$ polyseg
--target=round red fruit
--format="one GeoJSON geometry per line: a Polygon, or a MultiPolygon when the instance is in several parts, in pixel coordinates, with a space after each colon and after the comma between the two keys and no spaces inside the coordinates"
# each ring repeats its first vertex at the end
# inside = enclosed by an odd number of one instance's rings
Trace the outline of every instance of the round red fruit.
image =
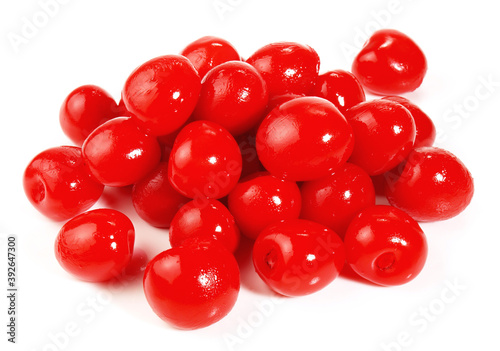
{"type": "Polygon", "coordinates": [[[207,120],[218,123],[234,135],[239,135],[252,129],[257,123],[261,121],[268,102],[268,94],[266,84],[259,73],[254,67],[247,63],[238,61],[234,61],[221,64],[209,71],[203,79],[199,100],[193,115],[195,120],[207,120]]]}
{"type": "Polygon", "coordinates": [[[258,50],[245,61],[255,67],[266,81],[270,97],[291,93],[294,94],[307,94],[313,87],[318,76],[320,61],[319,57],[315,50],[308,46],[297,43],[289,42],[279,42],[266,45],[258,50]]]}
{"type": "Polygon", "coordinates": [[[301,97],[284,103],[277,107],[264,119],[258,130],[256,140],[256,146],[259,158],[266,169],[273,175],[295,181],[304,181],[316,179],[326,176],[346,162],[353,149],[354,141],[351,127],[344,117],[332,103],[327,100],[316,97],[301,97]]]}
{"type": "Polygon", "coordinates": [[[100,182],[105,185],[112,186],[125,186],[130,185],[138,181],[154,169],[160,161],[161,155],[160,147],[155,137],[146,133],[144,129],[132,118],[128,117],[118,117],[106,122],[91,133],[82,146],[82,150],[85,161],[88,165],[94,177],[100,182]]]}
{"type": "Polygon", "coordinates": [[[208,326],[218,321],[230,312],[236,301],[239,292],[240,284],[239,268],[234,256],[223,247],[215,243],[192,240],[185,245],[164,251],[151,260],[146,269],[143,282],[144,289],[147,300],[154,312],[163,320],[180,329],[196,329],[208,326]]]}
{"type": "Polygon", "coordinates": [[[161,162],[155,169],[135,184],[132,190],[132,199],[134,208],[141,218],[153,226],[161,228],[168,228],[171,224],[171,222],[178,210],[190,200],[188,198],[178,193],[171,185],[168,179],[168,162],[161,162]]]}
{"type": "Polygon", "coordinates": [[[337,234],[325,226],[306,220],[295,219],[297,220],[288,220],[269,226],[262,232],[254,243],[253,252],[253,262],[257,273],[271,289],[280,294],[287,296],[298,296],[307,295],[318,291],[330,284],[339,274],[345,262],[345,252],[343,242],[337,234]]]}
{"type": "Polygon", "coordinates": [[[128,78],[123,89],[122,96],[126,109],[136,118],[141,121],[155,135],[165,135],[173,132],[181,127],[187,120],[195,108],[201,87],[201,81],[199,76],[192,64],[187,58],[179,55],[166,55],[151,60],[138,67],[128,78]]]}
{"type": "Polygon", "coordinates": [[[119,109],[115,101],[106,91],[99,87],[94,85],[84,85],[72,91],[65,99],[61,107],[59,117],[60,124],[63,131],[76,145],[81,146],[84,141],[91,132],[100,125],[108,120],[119,116],[119,109]]]}
{"type": "Polygon", "coordinates": [[[221,244],[229,251],[234,252],[238,246],[240,233],[233,216],[225,206],[219,201],[213,199],[209,199],[201,202],[193,200],[184,205],[177,213],[172,221],[169,232],[170,243],[172,247],[177,247],[182,245],[185,240],[192,238],[197,238],[205,240],[214,240],[221,244]]]}
{"type": "Polygon", "coordinates": [[[203,78],[209,70],[227,61],[240,61],[240,56],[234,47],[227,40],[212,36],[206,36],[194,41],[184,48],[181,54],[189,59],[201,78],[203,78]]]}
{"type": "Polygon", "coordinates": [[[275,108],[288,101],[301,97],[305,97],[304,93],[299,95],[297,94],[285,94],[283,95],[276,95],[269,99],[268,105],[265,113],[263,114],[266,116],[275,108]]]}
{"type": "Polygon", "coordinates": [[[359,104],[349,110],[347,114],[347,119],[352,127],[355,140],[354,150],[349,161],[361,167],[371,176],[381,174],[393,168],[403,161],[413,148],[416,132],[415,123],[409,111],[401,105],[392,101],[379,99],[359,104]]]}
{"type": "Polygon", "coordinates": [[[360,83],[352,73],[341,70],[335,70],[323,74],[319,76],[314,88],[311,92],[310,95],[321,97],[331,101],[339,110],[343,114],[350,108],[366,100],[364,91],[360,83]]]}
{"type": "Polygon", "coordinates": [[[195,121],[184,127],[177,136],[169,159],[169,179],[174,188],[187,197],[194,199],[220,198],[226,196],[236,185],[240,176],[242,167],[242,158],[238,145],[229,132],[217,124],[209,121],[195,121]]]}
{"type": "Polygon", "coordinates": [[[88,209],[97,202],[103,191],[103,185],[99,183],[91,176],[90,171],[84,162],[80,147],[62,146],[45,150],[36,156],[28,165],[23,176],[23,183],[25,194],[33,206],[45,216],[58,221],[67,220],[88,209]]]}
{"type": "Polygon", "coordinates": [[[347,261],[355,272],[365,279],[380,285],[388,286],[405,284],[415,278],[423,269],[427,256],[427,242],[424,234],[417,222],[404,212],[391,206],[376,205],[365,209],[355,217],[349,226],[344,239],[347,261]]]}
{"type": "Polygon", "coordinates": [[[396,96],[389,96],[382,99],[384,99],[396,102],[408,109],[412,116],[414,120],[416,128],[416,135],[415,139],[414,148],[428,146],[432,146],[435,140],[436,136],[436,130],[434,125],[432,121],[428,115],[423,112],[420,108],[407,99],[402,97],[396,96]]]}
{"type": "Polygon", "coordinates": [[[99,282],[106,281],[119,276],[131,260],[134,245],[135,233],[132,222],[123,213],[110,209],[97,209],[78,215],[66,223],[59,232],[55,244],[55,254],[60,265],[69,273],[81,280],[92,282],[99,282]]]}
{"type": "Polygon", "coordinates": [[[343,237],[348,226],[357,213],[366,208],[375,204],[375,192],[373,184],[368,174],[362,168],[350,163],[345,163],[343,166],[329,176],[316,180],[305,182],[301,185],[302,206],[301,217],[324,225],[335,231],[339,236],[343,237]]]}
{"type": "Polygon", "coordinates": [[[474,192],[474,184],[472,176],[464,164],[453,154],[445,150],[434,147],[415,148],[408,157],[406,163],[401,165],[402,169],[400,175],[395,177],[386,177],[386,195],[390,203],[406,212],[418,221],[433,221],[449,219],[461,213],[470,203],[474,192]]]}
{"type": "Polygon", "coordinates": [[[300,191],[295,182],[283,180],[270,175],[266,172],[259,172],[251,175],[241,180],[228,196],[228,208],[233,215],[239,228],[244,235],[252,239],[256,239],[260,232],[268,226],[285,219],[298,219],[301,209],[301,198],[300,191]]]}
{"type": "Polygon", "coordinates": [[[413,91],[421,85],[427,70],[427,62],[424,54],[414,41],[406,35],[398,31],[389,29],[384,29],[375,32],[368,40],[354,60],[352,67],[352,71],[364,87],[375,94],[388,95],[398,95],[404,93],[413,91]]]}

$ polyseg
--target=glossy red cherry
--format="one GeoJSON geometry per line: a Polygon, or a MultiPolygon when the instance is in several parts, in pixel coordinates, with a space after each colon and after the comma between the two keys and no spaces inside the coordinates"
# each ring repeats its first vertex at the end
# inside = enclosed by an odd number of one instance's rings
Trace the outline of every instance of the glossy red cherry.
{"type": "Polygon", "coordinates": [[[365,209],[355,217],[349,226],[344,239],[347,261],[353,270],[362,277],[377,284],[387,286],[404,284],[415,278],[421,271],[424,266],[427,256],[427,242],[424,234],[417,222],[404,212],[391,206],[376,205],[365,209]]]}
{"type": "Polygon", "coordinates": [[[286,94],[282,95],[277,95],[270,98],[268,104],[266,111],[266,112],[263,114],[267,116],[274,108],[288,101],[301,97],[305,97],[305,95],[303,94],[286,94]]]}
{"type": "Polygon", "coordinates": [[[161,162],[155,169],[135,184],[132,190],[132,200],[134,208],[141,218],[153,226],[163,228],[168,228],[177,211],[190,200],[188,198],[178,193],[171,185],[168,178],[168,162],[161,162]]]}
{"type": "Polygon", "coordinates": [[[55,254],[60,265],[68,272],[81,280],[93,282],[99,282],[109,280],[120,275],[130,261],[133,253],[135,234],[133,224],[125,215],[118,211],[110,209],[97,209],[78,215],[66,223],[59,232],[55,244],[55,254]]]}
{"type": "Polygon", "coordinates": [[[219,201],[213,199],[209,199],[203,202],[193,201],[189,202],[182,207],[173,218],[169,232],[170,243],[172,247],[176,247],[181,246],[186,239],[193,238],[199,238],[205,240],[214,240],[225,247],[231,252],[235,251],[239,242],[240,232],[236,224],[233,216],[225,206],[219,201]]]}
{"type": "Polygon", "coordinates": [[[310,95],[321,97],[331,101],[339,110],[343,114],[350,108],[366,100],[364,91],[360,83],[352,73],[342,70],[335,70],[319,75],[319,76],[313,89],[310,93],[310,95]]]}
{"type": "Polygon", "coordinates": [[[153,135],[163,135],[171,133],[180,128],[187,120],[195,108],[201,87],[201,81],[199,76],[192,64],[187,58],[179,55],[167,55],[152,59],[139,67],[128,77],[122,92],[122,97],[127,110],[136,118],[143,122],[153,135]]]}
{"type": "Polygon", "coordinates": [[[110,119],[119,116],[119,110],[115,101],[106,91],[99,87],[94,85],[84,85],[72,91],[65,99],[60,109],[59,120],[63,131],[75,144],[80,146],[91,132],[100,125],[110,119]]]}
{"type": "Polygon", "coordinates": [[[392,101],[379,99],[359,104],[349,110],[346,116],[348,121],[352,127],[355,141],[354,150],[349,161],[361,167],[370,175],[376,175],[381,174],[393,168],[405,159],[413,147],[416,132],[414,120],[408,110],[401,105],[392,101]]]}
{"type": "Polygon", "coordinates": [[[416,135],[415,139],[414,148],[426,146],[432,146],[435,140],[436,136],[436,129],[432,121],[429,116],[422,111],[419,107],[414,104],[409,100],[405,98],[397,96],[389,96],[382,99],[384,99],[396,102],[404,106],[411,114],[414,120],[416,128],[416,135]]]}
{"type": "Polygon", "coordinates": [[[258,50],[245,61],[255,67],[266,81],[270,97],[277,95],[281,95],[290,93],[295,94],[307,94],[313,87],[318,75],[320,63],[319,57],[315,50],[308,46],[297,43],[289,42],[279,42],[266,45],[258,50]]]}
{"type": "Polygon", "coordinates": [[[263,114],[266,108],[268,101],[268,93],[266,84],[257,70],[247,62],[231,61],[219,65],[208,72],[203,79],[199,100],[193,115],[195,120],[208,120],[218,123],[234,135],[239,135],[250,130],[259,122],[264,118],[263,114]]]}
{"type": "Polygon", "coordinates": [[[269,225],[287,219],[294,219],[298,218],[301,210],[301,198],[300,191],[295,182],[288,181],[277,178],[265,172],[253,174],[241,180],[228,196],[228,208],[233,215],[239,228],[244,235],[252,239],[256,239],[260,232],[269,225]]]}
{"type": "Polygon", "coordinates": [[[174,188],[184,195],[193,199],[220,198],[226,196],[237,183],[241,173],[242,159],[239,148],[235,140],[227,130],[215,123],[208,121],[195,121],[183,128],[177,137],[169,161],[169,179],[174,188]]]}
{"type": "Polygon", "coordinates": [[[401,174],[395,177],[388,174],[386,178],[386,195],[390,203],[406,212],[418,221],[432,221],[449,219],[461,213],[470,203],[474,192],[474,185],[472,176],[464,164],[453,154],[443,149],[432,147],[415,148],[408,157],[406,162],[401,165],[401,174]]]}
{"type": "Polygon", "coordinates": [[[191,241],[190,243],[164,251],[151,260],[146,269],[143,282],[145,294],[148,302],[155,313],[163,320],[180,329],[196,329],[208,326],[218,321],[230,312],[236,301],[240,286],[239,268],[236,260],[232,254],[222,246],[212,242],[205,242],[191,241]]]}
{"type": "Polygon", "coordinates": [[[370,177],[362,168],[350,163],[345,163],[344,165],[329,176],[316,180],[305,182],[301,185],[302,206],[301,217],[324,225],[336,232],[339,236],[343,237],[349,224],[356,214],[365,208],[370,206],[375,205],[375,191],[370,177]]]}
{"type": "Polygon", "coordinates": [[[297,219],[293,220],[287,220],[272,225],[263,230],[255,242],[253,249],[253,260],[256,271],[268,286],[277,293],[287,296],[299,296],[311,294],[320,290],[332,282],[339,274],[345,262],[345,250],[341,239],[335,232],[320,224],[305,220],[297,219]]]}
{"type": "Polygon", "coordinates": [[[103,185],[99,183],[91,176],[90,171],[84,162],[80,147],[62,146],[48,149],[35,156],[26,169],[23,176],[23,182],[24,190],[28,199],[35,208],[45,216],[58,221],[66,220],[88,209],[97,202],[103,191],[103,185]]]}
{"type": "Polygon", "coordinates": [[[182,50],[181,54],[190,60],[201,78],[203,78],[209,70],[227,61],[240,61],[240,56],[234,47],[227,40],[212,36],[206,36],[201,38],[200,38],[191,43],[182,50]]]}
{"type": "Polygon", "coordinates": [[[351,128],[344,117],[332,103],[324,99],[316,97],[305,97],[294,99],[282,104],[271,112],[260,125],[257,134],[256,145],[259,158],[266,169],[273,175],[295,181],[304,181],[316,179],[326,176],[339,167],[347,160],[353,149],[354,142],[351,128]]]}
{"type": "Polygon", "coordinates": [[[83,156],[91,171],[94,177],[104,185],[113,186],[125,186],[130,185],[138,181],[154,169],[160,161],[161,155],[160,147],[155,137],[146,133],[142,127],[133,118],[127,117],[118,117],[102,124],[91,133],[84,143],[82,147],[83,156]]]}
{"type": "Polygon", "coordinates": [[[243,178],[251,174],[258,172],[265,171],[265,170],[258,157],[256,149],[256,138],[254,132],[250,132],[237,136],[235,139],[239,147],[242,157],[242,170],[240,178],[243,178]]]}
{"type": "Polygon", "coordinates": [[[398,95],[404,93],[413,91],[421,85],[427,70],[427,62],[424,54],[414,41],[406,35],[398,31],[389,29],[384,29],[375,32],[367,41],[360,52],[356,57],[352,66],[352,71],[364,87],[375,94],[390,95],[398,95]]]}

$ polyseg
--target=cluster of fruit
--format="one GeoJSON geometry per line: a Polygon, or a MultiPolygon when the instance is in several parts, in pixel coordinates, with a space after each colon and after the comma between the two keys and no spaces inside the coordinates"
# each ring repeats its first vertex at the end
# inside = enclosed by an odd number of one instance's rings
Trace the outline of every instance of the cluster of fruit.
{"type": "Polygon", "coordinates": [[[351,72],[339,70],[319,74],[320,58],[311,47],[291,42],[272,43],[261,48],[244,61],[228,41],[208,36],[189,44],[180,55],[159,56],[139,66],[126,80],[119,105],[99,86],[81,86],[65,99],[60,114],[61,128],[77,146],[62,146],[43,151],[30,162],[24,174],[24,189],[29,200],[43,214],[58,221],[68,220],[56,237],[55,254],[62,267],[83,281],[105,281],[119,275],[129,264],[134,248],[135,227],[125,215],[113,209],[98,209],[85,212],[97,202],[105,187],[132,187],[132,202],[139,216],[155,227],[168,228],[171,248],[152,258],[145,271],[143,283],[147,300],[157,315],[177,327],[187,329],[200,328],[218,321],[232,309],[240,288],[239,266],[233,255],[242,235],[254,240],[252,257],[256,272],[271,289],[288,297],[313,293],[332,283],[347,262],[358,275],[380,285],[401,285],[413,279],[421,272],[427,257],[427,240],[417,221],[435,221],[453,217],[465,209],[473,196],[473,180],[465,165],[451,153],[432,146],[436,134],[432,120],[413,103],[398,95],[419,88],[427,69],[424,53],[408,36],[393,30],[380,30],[372,36],[355,59],[351,72]],[[384,194],[392,206],[375,204],[376,193],[384,194]],[[373,93],[388,96],[366,102],[364,88],[373,93]]]}

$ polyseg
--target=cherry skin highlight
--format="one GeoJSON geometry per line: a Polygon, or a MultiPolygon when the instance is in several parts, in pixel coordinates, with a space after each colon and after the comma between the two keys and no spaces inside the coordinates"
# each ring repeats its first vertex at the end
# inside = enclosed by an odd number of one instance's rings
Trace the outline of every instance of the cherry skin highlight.
{"type": "Polygon", "coordinates": [[[385,192],[390,204],[405,211],[417,221],[433,221],[449,219],[464,211],[471,201],[474,193],[474,184],[472,176],[464,164],[453,154],[445,150],[434,147],[421,147],[413,150],[397,172],[401,174],[389,174],[386,178],[385,192]]]}
{"type": "Polygon", "coordinates": [[[94,85],[84,85],[73,90],[65,99],[60,109],[59,120],[63,131],[76,145],[81,146],[89,134],[100,125],[109,120],[120,115],[120,111],[114,99],[103,89],[94,85]]]}
{"type": "Polygon", "coordinates": [[[375,94],[388,95],[397,95],[413,91],[420,86],[425,76],[427,69],[427,62],[424,54],[415,42],[406,35],[398,31],[390,29],[382,29],[374,33],[365,44],[354,60],[352,67],[352,71],[366,89],[375,94]]]}
{"type": "Polygon", "coordinates": [[[241,175],[242,159],[238,145],[230,133],[218,124],[208,121],[195,121],[184,127],[177,136],[169,160],[169,179],[173,187],[182,194],[188,198],[201,200],[211,198],[217,199],[225,196],[233,189],[241,175]]]}
{"type": "Polygon", "coordinates": [[[366,208],[355,217],[347,229],[344,240],[347,262],[355,272],[364,278],[374,283],[385,286],[402,285],[414,279],[423,269],[427,256],[427,244],[426,237],[416,221],[404,212],[391,206],[376,205],[366,208]]]}
{"type": "Polygon", "coordinates": [[[409,100],[405,98],[397,96],[390,96],[382,98],[384,99],[396,102],[400,104],[406,108],[411,114],[414,120],[416,129],[416,135],[415,139],[414,148],[428,146],[432,146],[435,140],[436,136],[436,129],[432,121],[429,116],[422,111],[419,107],[414,104],[409,100]]]}
{"type": "Polygon", "coordinates": [[[267,172],[260,172],[248,176],[242,179],[230,193],[228,197],[228,208],[233,215],[239,228],[244,235],[251,239],[256,239],[260,232],[269,225],[287,219],[294,219],[298,218],[301,210],[301,198],[300,191],[295,182],[280,179],[268,174],[267,172]]]}
{"type": "Polygon", "coordinates": [[[311,181],[305,182],[301,185],[302,209],[300,218],[307,219],[324,225],[335,231],[342,239],[349,224],[358,212],[370,206],[375,205],[375,192],[373,184],[368,174],[362,168],[350,163],[345,163],[342,167],[326,177],[311,181]]]}
{"type": "Polygon", "coordinates": [[[280,105],[271,111],[261,124],[258,130],[256,140],[256,146],[259,158],[266,169],[272,174],[278,177],[294,181],[304,181],[316,179],[326,176],[346,162],[352,152],[354,143],[352,129],[344,117],[332,103],[325,99],[314,97],[303,97],[291,100],[280,105]]]}
{"type": "Polygon", "coordinates": [[[85,141],[82,147],[83,156],[85,161],[89,167],[92,174],[98,181],[105,185],[112,186],[125,186],[133,184],[145,176],[155,168],[160,161],[161,155],[160,147],[155,137],[149,134],[144,130],[142,125],[138,124],[133,118],[127,117],[117,117],[103,124],[93,131],[85,141]]]}
{"type": "Polygon", "coordinates": [[[206,327],[218,321],[230,312],[236,301],[240,286],[240,278],[238,264],[233,255],[223,247],[213,242],[191,240],[181,246],[164,251],[151,260],[146,269],[143,281],[144,291],[148,302],[152,309],[161,319],[177,328],[190,330],[206,327]]]}
{"type": "Polygon", "coordinates": [[[69,273],[81,280],[92,282],[99,282],[106,281],[119,276],[130,262],[133,252],[135,233],[132,222],[125,215],[118,211],[110,209],[97,209],[78,215],[66,223],[61,229],[56,239],[55,246],[56,257],[60,265],[69,273]]]}
{"type": "Polygon", "coordinates": [[[297,43],[289,42],[280,42],[267,45],[259,49],[245,61],[255,67],[266,81],[270,97],[286,94],[308,94],[313,87],[318,76],[320,61],[319,57],[315,50],[308,46],[297,43]]]}
{"type": "Polygon", "coordinates": [[[85,164],[80,147],[62,146],[48,149],[36,155],[26,168],[23,177],[23,185],[26,196],[33,206],[42,214],[56,221],[68,220],[78,214],[87,210],[97,202],[101,195],[104,187],[92,177],[89,169],[85,164]]]}
{"type": "Polygon", "coordinates": [[[319,291],[332,282],[339,274],[345,262],[345,250],[341,239],[336,233],[324,226],[307,220],[296,219],[283,221],[272,225],[263,230],[255,242],[253,249],[253,261],[256,272],[271,289],[280,294],[287,296],[303,296],[319,291]]]}
{"type": "Polygon", "coordinates": [[[339,110],[343,115],[350,108],[366,100],[364,91],[361,85],[355,76],[349,72],[341,70],[335,70],[319,75],[319,76],[313,89],[310,94],[311,95],[324,98],[332,102],[339,110]]]}
{"type": "Polygon", "coordinates": [[[201,79],[190,61],[185,57],[178,55],[167,55],[152,59],[139,67],[128,77],[122,92],[122,96],[126,109],[137,119],[142,122],[149,131],[156,136],[169,134],[180,128],[187,120],[195,108],[201,87],[201,79]]]}
{"type": "Polygon", "coordinates": [[[196,201],[191,201],[185,204],[175,215],[171,223],[169,233],[170,243],[172,247],[177,247],[182,245],[184,241],[190,238],[199,238],[205,240],[213,240],[224,246],[229,252],[234,252],[238,246],[240,234],[239,228],[236,224],[233,216],[225,206],[219,201],[213,199],[209,199],[200,204],[196,201]]]}
{"type": "Polygon", "coordinates": [[[193,115],[195,120],[208,120],[219,124],[225,128],[233,135],[239,135],[250,130],[264,118],[263,114],[266,109],[268,101],[268,93],[266,84],[257,70],[246,62],[232,61],[221,64],[209,71],[203,79],[199,100],[193,115]]]}
{"type": "Polygon", "coordinates": [[[213,68],[227,61],[240,61],[240,56],[232,44],[225,40],[214,36],[206,36],[196,40],[189,44],[182,50],[181,54],[190,60],[202,80],[207,72],[213,68]]]}
{"type": "Polygon", "coordinates": [[[416,132],[414,119],[406,108],[399,104],[392,101],[379,99],[359,104],[349,110],[346,116],[348,121],[352,127],[355,141],[353,151],[349,161],[361,167],[371,176],[381,174],[395,167],[405,159],[413,148],[416,132]]]}

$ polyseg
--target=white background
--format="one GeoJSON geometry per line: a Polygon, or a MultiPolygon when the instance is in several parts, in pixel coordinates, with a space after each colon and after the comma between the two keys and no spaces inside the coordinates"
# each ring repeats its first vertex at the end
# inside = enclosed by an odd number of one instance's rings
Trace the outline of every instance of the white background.
{"type": "MultiPolygon", "coordinates": [[[[0,7],[0,106],[2,125],[0,129],[0,233],[15,233],[19,239],[19,308],[18,343],[8,350],[117,350],[121,349],[154,350],[364,350],[500,350],[498,332],[500,311],[498,278],[500,237],[498,226],[499,194],[498,178],[500,71],[499,20],[490,0],[467,2],[422,0],[304,1],[227,0],[169,1],[120,1],[72,0],[60,5],[44,24],[39,1],[2,1],[0,7]],[[250,265],[242,270],[242,288],[235,309],[219,323],[198,331],[179,331],[162,322],[149,308],[142,291],[141,279],[127,280],[121,285],[94,285],[74,280],[58,266],[53,253],[53,241],[61,225],[45,218],[30,206],[22,190],[22,172],[31,158],[44,149],[70,143],[59,128],[58,113],[62,101],[71,90],[83,84],[95,84],[103,87],[118,99],[123,82],[134,68],[146,60],[164,54],[178,53],[188,43],[204,35],[218,35],[232,42],[244,58],[266,43],[287,40],[308,44],[317,50],[322,60],[321,71],[350,68],[353,54],[361,45],[365,35],[382,26],[397,29],[409,35],[421,46],[428,58],[429,70],[423,84],[416,92],[406,95],[431,116],[440,133],[436,144],[453,152],[468,166],[475,179],[476,192],[470,207],[458,217],[444,222],[423,224],[429,243],[429,258],[420,277],[403,287],[383,288],[341,277],[317,294],[300,298],[276,298],[258,281],[250,265]],[[33,23],[34,18],[41,27],[21,44],[13,46],[9,38],[21,34],[25,18],[33,23]],[[63,336],[68,325],[77,335],[63,336]]],[[[118,192],[108,190],[96,207],[114,206],[131,217],[136,227],[137,245],[149,258],[168,247],[168,232],[151,228],[135,215],[129,201],[118,192]]],[[[5,350],[6,300],[2,297],[0,315],[0,349],[5,350]]],[[[2,247],[0,279],[2,290],[6,283],[6,251],[2,247]]]]}

